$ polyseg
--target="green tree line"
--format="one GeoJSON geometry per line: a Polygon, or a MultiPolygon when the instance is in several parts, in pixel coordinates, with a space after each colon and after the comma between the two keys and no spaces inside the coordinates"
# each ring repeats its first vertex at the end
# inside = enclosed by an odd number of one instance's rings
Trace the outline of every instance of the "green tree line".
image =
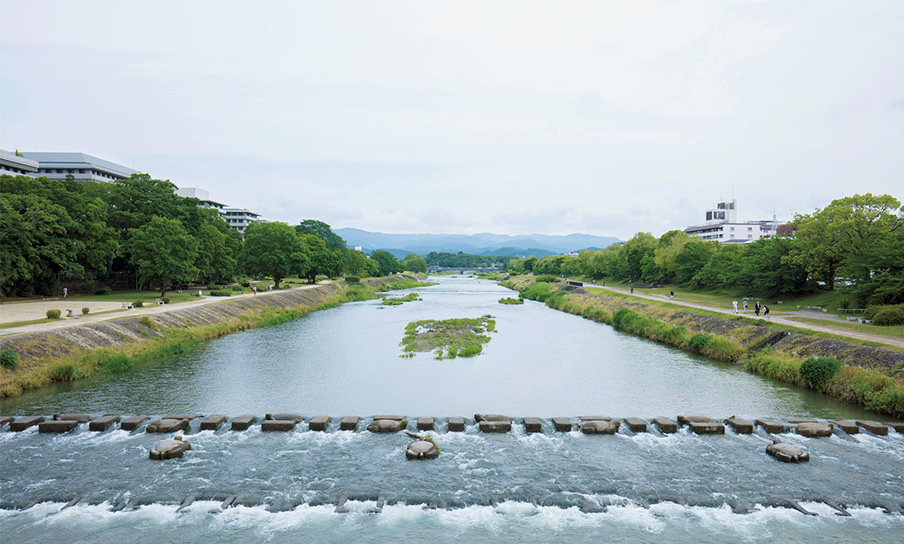
{"type": "Polygon", "coordinates": [[[317,275],[381,276],[407,269],[404,265],[426,269],[412,255],[401,263],[389,253],[377,251],[372,256],[347,248],[345,242],[324,222],[308,219],[293,227],[284,223],[259,221],[248,226],[244,237],[226,223],[215,209],[201,208],[197,199],[178,196],[174,183],[153,179],[148,174],[136,174],[110,183],[61,181],[23,176],[0,175],[0,295],[58,294],[61,284],[112,285],[121,288],[159,288],[163,294],[166,289],[187,283],[227,283],[243,275],[272,277],[277,284],[285,277],[296,276],[314,281],[317,275]]]}
{"type": "Polygon", "coordinates": [[[759,240],[748,244],[727,244],[699,240],[679,230],[670,231],[657,238],[648,233],[638,233],[623,244],[614,244],[602,250],[585,250],[574,256],[532,257],[510,261],[506,269],[520,273],[548,274],[647,283],[671,283],[691,287],[714,288],[743,288],[751,294],[760,296],[799,295],[821,289],[834,290],[839,286],[848,294],[849,307],[904,303],[904,212],[899,201],[890,195],[874,196],[868,193],[834,200],[826,207],[809,214],[797,214],[789,224],[788,234],[759,240]]]}

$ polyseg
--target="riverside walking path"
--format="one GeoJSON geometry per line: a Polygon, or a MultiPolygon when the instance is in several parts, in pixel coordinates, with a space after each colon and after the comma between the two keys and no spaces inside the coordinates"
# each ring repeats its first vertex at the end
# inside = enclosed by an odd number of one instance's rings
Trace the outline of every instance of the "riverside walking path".
{"type": "MultiPolygon", "coordinates": [[[[196,300],[167,304],[146,304],[140,308],[122,309],[123,302],[87,301],[74,297],[35,301],[7,302],[0,304],[0,324],[45,319],[41,322],[0,329],[0,336],[30,332],[45,331],[86,324],[132,317],[162,313],[178,309],[193,307],[250,297],[264,297],[287,291],[278,291],[241,294],[224,297],[200,297],[196,300]],[[46,318],[46,311],[52,309],[59,309],[64,317],[70,307],[76,317],[50,320],[46,318]],[[88,307],[91,312],[85,316],[81,314],[81,307],[88,307]]],[[[306,284],[292,289],[308,289],[316,286],[317,284],[306,284]]],[[[318,284],[330,283],[328,279],[318,284]]]]}
{"type": "MultiPolygon", "coordinates": [[[[900,338],[851,329],[846,327],[817,324],[793,320],[794,317],[818,319],[846,323],[843,319],[833,314],[812,310],[787,310],[780,305],[770,306],[770,315],[766,321],[812,331],[823,332],[855,339],[874,342],[899,348],[904,348],[904,337],[900,338]]],[[[756,318],[752,308],[745,312],[740,308],[736,315],[732,308],[725,308],[682,300],[678,294],[674,298],[670,298],[667,290],[663,293],[642,293],[640,288],[635,288],[633,295],[628,288],[606,286],[584,283],[584,288],[595,289],[602,289],[629,295],[637,298],[669,303],[681,306],[725,314],[729,316],[740,315],[751,318],[756,318]]],[[[646,291],[653,291],[646,288],[642,288],[646,291]]]]}

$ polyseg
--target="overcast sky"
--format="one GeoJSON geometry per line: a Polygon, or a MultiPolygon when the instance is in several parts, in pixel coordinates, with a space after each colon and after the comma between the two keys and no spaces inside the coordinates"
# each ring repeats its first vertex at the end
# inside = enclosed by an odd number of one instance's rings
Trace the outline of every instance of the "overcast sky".
{"type": "Polygon", "coordinates": [[[0,148],[12,151],[79,151],[132,167],[181,186],[206,188],[214,200],[254,210],[271,220],[320,219],[334,226],[395,233],[584,233],[628,238],[638,231],[660,233],[702,223],[704,210],[722,199],[737,198],[740,219],[787,219],[855,193],[904,195],[904,3],[900,1],[526,1],[122,2],[32,2],[1,0],[0,148]]]}

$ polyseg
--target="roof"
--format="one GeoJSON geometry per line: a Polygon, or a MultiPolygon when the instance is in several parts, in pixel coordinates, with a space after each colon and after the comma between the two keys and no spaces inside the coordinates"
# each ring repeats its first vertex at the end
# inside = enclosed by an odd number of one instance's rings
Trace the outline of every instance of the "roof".
{"type": "Polygon", "coordinates": [[[122,177],[127,178],[134,174],[140,173],[139,171],[108,161],[84,153],[74,152],[21,152],[25,157],[38,162],[41,168],[50,168],[83,169],[91,167],[115,174],[122,177]]]}

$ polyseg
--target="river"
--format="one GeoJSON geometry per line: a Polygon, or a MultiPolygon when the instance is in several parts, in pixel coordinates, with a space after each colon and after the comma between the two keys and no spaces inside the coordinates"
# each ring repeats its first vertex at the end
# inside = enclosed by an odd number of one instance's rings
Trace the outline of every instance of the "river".
{"type": "Polygon", "coordinates": [[[197,419],[187,436],[193,447],[182,460],[152,462],[146,451],[165,436],[116,429],[94,434],[83,427],[63,435],[0,431],[0,528],[10,541],[148,541],[396,542],[423,539],[437,542],[662,542],[811,541],[818,532],[846,541],[892,542],[904,532],[904,436],[893,431],[886,438],[865,433],[812,439],[785,432],[780,438],[809,450],[812,462],[787,466],[764,454],[771,437],[761,430],[751,435],[697,436],[683,428],[678,434],[633,433],[624,426],[614,437],[555,432],[548,418],[599,415],[621,418],[689,415],[834,419],[882,419],[822,395],[799,391],[735,368],[614,331],[611,327],[549,309],[531,300],[516,306],[496,302],[513,293],[489,281],[459,276],[441,276],[437,285],[415,289],[424,300],[384,307],[377,301],[350,303],[277,326],[241,332],[200,345],[188,352],[122,374],[60,386],[0,402],[0,414],[46,416],[59,412],[160,416],[167,413],[243,415],[282,412],[334,417],[328,433],[309,431],[305,422],[289,433],[250,431],[198,431],[197,419]],[[415,320],[485,316],[494,315],[497,329],[479,357],[436,360],[429,353],[400,359],[405,324],[415,320]],[[405,461],[403,434],[376,435],[362,430],[369,415],[436,416],[439,427],[431,433],[444,452],[435,461],[405,461]],[[446,432],[444,418],[480,412],[544,418],[544,433],[528,435],[520,424],[504,435],[481,434],[471,419],[465,433],[446,432]],[[338,431],[338,419],[351,414],[364,418],[358,432],[338,431]],[[210,514],[229,495],[239,496],[232,508],[210,514]],[[197,498],[183,513],[174,512],[187,495],[197,498]],[[789,500],[818,515],[809,517],[788,506],[789,500]],[[847,505],[848,516],[839,516],[830,504],[847,505]],[[343,496],[350,513],[334,512],[343,496]],[[79,504],[59,511],[68,500],[78,497],[79,504]]]}

